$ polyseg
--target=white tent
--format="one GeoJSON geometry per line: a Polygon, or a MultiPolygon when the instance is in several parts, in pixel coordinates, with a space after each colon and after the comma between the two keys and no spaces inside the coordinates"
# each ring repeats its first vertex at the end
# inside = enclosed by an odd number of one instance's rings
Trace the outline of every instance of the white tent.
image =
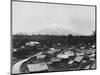
{"type": "Polygon", "coordinates": [[[42,59],[46,57],[46,55],[41,55],[43,54],[37,56],[36,55],[37,59],[42,59]]]}
{"type": "Polygon", "coordinates": [[[57,57],[60,58],[65,58],[63,59],[69,58],[69,56],[64,54],[58,54],[57,57]]]}
{"type": "Polygon", "coordinates": [[[73,60],[79,62],[85,57],[81,56],[78,56],[73,60]]]}
{"type": "Polygon", "coordinates": [[[48,70],[48,67],[46,63],[39,63],[37,64],[29,64],[27,65],[30,72],[34,72],[41,71],[48,70]]]}
{"type": "Polygon", "coordinates": [[[71,51],[66,51],[68,52],[64,52],[64,54],[70,56],[74,56],[74,53],[71,51]]]}

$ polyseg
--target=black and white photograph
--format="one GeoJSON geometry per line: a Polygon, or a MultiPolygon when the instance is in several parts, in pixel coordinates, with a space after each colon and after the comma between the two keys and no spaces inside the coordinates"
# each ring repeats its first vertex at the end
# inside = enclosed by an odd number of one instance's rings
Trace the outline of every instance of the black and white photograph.
{"type": "Polygon", "coordinates": [[[12,75],[17,74],[29,74],[40,73],[59,72],[76,71],[85,70],[95,70],[96,68],[96,6],[94,5],[86,5],[76,4],[58,3],[46,2],[28,1],[12,0],[11,11],[11,18],[12,22],[11,29],[11,73],[12,75]]]}

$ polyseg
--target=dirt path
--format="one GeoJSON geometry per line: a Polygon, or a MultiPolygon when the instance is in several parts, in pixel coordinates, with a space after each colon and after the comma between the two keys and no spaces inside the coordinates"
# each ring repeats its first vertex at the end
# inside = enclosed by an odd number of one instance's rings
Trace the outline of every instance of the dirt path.
{"type": "Polygon", "coordinates": [[[22,60],[13,65],[12,70],[13,75],[14,74],[19,73],[21,73],[20,69],[22,64],[27,61],[33,57],[37,56],[38,55],[42,53],[40,52],[28,58],[22,60]]]}

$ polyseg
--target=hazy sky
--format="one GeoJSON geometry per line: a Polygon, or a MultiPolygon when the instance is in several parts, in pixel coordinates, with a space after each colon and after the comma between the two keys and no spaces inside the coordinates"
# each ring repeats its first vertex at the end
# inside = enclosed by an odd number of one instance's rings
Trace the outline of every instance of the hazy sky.
{"type": "Polygon", "coordinates": [[[58,27],[62,28],[75,32],[82,34],[83,34],[87,35],[93,33],[91,32],[95,30],[95,7],[83,6],[67,5],[51,4],[37,3],[21,2],[15,2],[15,0],[12,4],[12,28],[13,34],[20,33],[20,32],[25,33],[25,32],[28,33],[32,33],[40,30],[40,29],[52,27],[55,28],[53,27],[58,27]]]}

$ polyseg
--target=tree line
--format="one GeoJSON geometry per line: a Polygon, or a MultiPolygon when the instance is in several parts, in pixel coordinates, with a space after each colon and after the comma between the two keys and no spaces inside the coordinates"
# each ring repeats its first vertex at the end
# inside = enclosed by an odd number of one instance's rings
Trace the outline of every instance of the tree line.
{"type": "Polygon", "coordinates": [[[25,45],[25,43],[32,41],[37,41],[41,43],[41,45],[46,45],[50,47],[53,45],[51,44],[55,44],[60,43],[65,46],[66,45],[77,45],[81,44],[85,45],[89,43],[90,45],[91,43],[91,45],[96,43],[96,32],[92,32],[94,33],[91,35],[86,36],[80,35],[81,36],[77,35],[74,35],[70,34],[66,36],[65,35],[59,36],[61,35],[27,35],[23,34],[19,35],[21,34],[12,35],[12,47],[14,48],[18,48],[25,45]]]}

